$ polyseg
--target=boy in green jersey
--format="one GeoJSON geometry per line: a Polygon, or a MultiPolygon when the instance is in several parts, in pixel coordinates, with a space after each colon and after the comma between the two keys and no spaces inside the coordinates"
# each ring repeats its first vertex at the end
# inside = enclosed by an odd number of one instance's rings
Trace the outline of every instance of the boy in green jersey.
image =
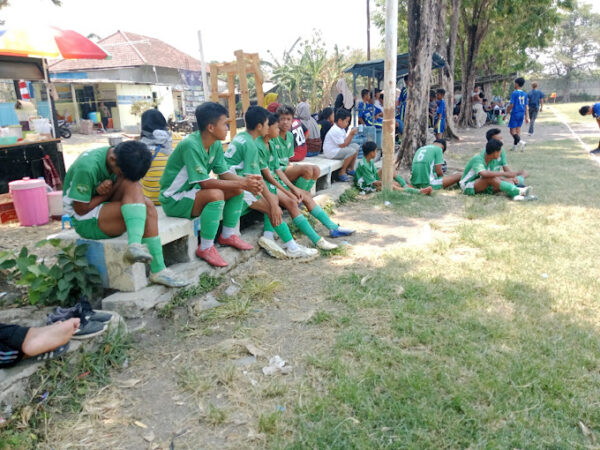
{"type": "MultiPolygon", "coordinates": [[[[502,148],[499,159],[490,163],[491,170],[503,171],[506,178],[513,179],[514,183],[519,187],[525,187],[525,179],[528,175],[527,171],[523,170],[519,171],[512,171],[507,164],[507,159],[505,149],[502,148]]],[[[500,128],[492,128],[486,132],[486,138],[488,142],[492,139],[503,141],[500,128]]],[[[484,148],[481,153],[483,157],[485,154],[485,149],[484,148]]]]}
{"type": "MultiPolygon", "coordinates": [[[[355,186],[360,190],[367,193],[380,191],[382,187],[381,176],[381,169],[377,170],[373,161],[376,156],[377,143],[370,141],[364,143],[362,147],[364,157],[359,162],[356,169],[356,174],[354,180],[355,186]]],[[[402,191],[410,193],[421,193],[426,195],[430,195],[432,191],[431,186],[419,190],[409,186],[403,178],[399,174],[395,173],[392,189],[396,191],[402,191]]]]}
{"type": "Polygon", "coordinates": [[[320,175],[320,170],[318,166],[306,163],[291,165],[289,160],[294,154],[294,136],[291,131],[292,123],[294,119],[295,110],[291,106],[285,105],[280,105],[276,112],[279,117],[279,126],[280,130],[279,139],[280,143],[279,156],[281,167],[290,181],[299,188],[310,192],[312,187],[316,182],[320,175]]]}
{"type": "Polygon", "coordinates": [[[69,169],[65,177],[63,196],[63,203],[65,211],[72,219],[73,226],[79,235],[87,239],[106,239],[119,236],[127,231],[128,237],[128,247],[124,257],[132,263],[138,262],[150,263],[151,274],[149,278],[151,282],[171,287],[179,287],[187,285],[186,281],[179,279],[167,269],[164,263],[162,246],[158,232],[158,215],[154,204],[143,195],[142,186],[139,181],[146,173],[151,165],[152,154],[145,144],[137,141],[126,141],[114,147],[104,147],[87,151],[79,156],[69,169]]]}
{"type": "MultiPolygon", "coordinates": [[[[256,140],[259,151],[261,172],[271,192],[278,196],[280,206],[287,209],[297,227],[319,248],[326,250],[337,249],[337,245],[330,243],[317,234],[301,211],[299,205],[303,203],[311,215],[321,222],[330,232],[331,237],[348,236],[355,231],[342,228],[333,222],[321,207],[315,202],[310,193],[295,186],[287,177],[285,173],[278,164],[276,155],[279,132],[279,117],[270,113],[268,120],[268,130],[265,136],[259,136],[256,140]]],[[[272,235],[272,231],[266,226],[266,236],[272,235]]]]}
{"type": "Polygon", "coordinates": [[[240,177],[231,171],[224,158],[221,140],[226,138],[228,130],[226,109],[218,103],[207,102],[197,107],[195,114],[199,130],[189,136],[179,144],[169,158],[160,182],[160,194],[159,199],[165,212],[169,216],[189,219],[200,216],[200,244],[196,251],[196,255],[214,267],[224,267],[228,265],[220,255],[214,245],[221,217],[223,217],[223,228],[218,240],[219,244],[231,246],[240,250],[249,250],[254,247],[241,239],[236,233],[242,208],[244,190],[260,193],[262,180],[257,176],[240,177]],[[219,178],[210,178],[210,172],[217,174],[219,178]]]}
{"type": "Polygon", "coordinates": [[[444,162],[443,157],[447,145],[445,139],[436,139],[433,144],[423,146],[416,151],[413,158],[411,176],[411,185],[417,188],[424,188],[430,186],[436,190],[449,187],[456,183],[460,180],[461,174],[457,173],[445,176],[443,174],[442,166],[444,162]]]}
{"type": "Polygon", "coordinates": [[[529,195],[531,187],[520,188],[515,186],[512,180],[505,178],[503,173],[492,168],[493,162],[499,158],[502,150],[503,142],[496,139],[491,139],[486,145],[485,156],[479,153],[473,156],[465,168],[459,184],[465,195],[474,195],[480,193],[493,194],[500,191],[504,192],[511,198],[516,201],[520,201],[537,200],[535,196],[529,195]]]}
{"type": "Polygon", "coordinates": [[[244,191],[243,201],[245,209],[252,209],[261,212],[265,215],[265,221],[269,221],[274,230],[283,241],[286,250],[281,249],[272,239],[268,239],[264,236],[259,239],[259,245],[263,248],[272,256],[278,258],[315,258],[318,254],[317,250],[307,248],[295,242],[287,225],[282,218],[282,211],[279,205],[278,196],[270,191],[262,178],[259,155],[259,150],[256,143],[256,139],[265,136],[268,131],[268,110],[258,106],[251,106],[245,114],[246,131],[237,134],[230,144],[225,154],[225,158],[229,165],[240,175],[251,175],[260,177],[262,190],[258,193],[244,191]]]}

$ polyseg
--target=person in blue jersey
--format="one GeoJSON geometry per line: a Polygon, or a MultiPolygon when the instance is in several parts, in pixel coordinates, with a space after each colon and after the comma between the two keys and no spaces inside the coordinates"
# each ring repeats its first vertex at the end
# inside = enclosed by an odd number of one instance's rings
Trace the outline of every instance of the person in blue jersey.
{"type": "Polygon", "coordinates": [[[436,92],[437,107],[434,119],[434,131],[437,139],[442,139],[445,130],[446,116],[446,107],[444,99],[445,93],[445,89],[439,88],[436,92]]]}
{"type": "Polygon", "coordinates": [[[526,142],[521,140],[520,135],[520,130],[524,120],[527,123],[529,123],[528,106],[528,96],[522,89],[525,82],[524,78],[520,77],[514,80],[514,86],[515,90],[512,92],[509,105],[506,112],[505,119],[510,113],[510,120],[508,125],[513,139],[513,145],[512,150],[517,150],[519,147],[521,151],[524,151],[526,142]]]}
{"type": "Polygon", "coordinates": [[[535,121],[539,112],[542,112],[543,102],[545,95],[542,91],[538,89],[538,84],[534,82],[532,84],[532,90],[528,93],[529,113],[530,122],[529,131],[529,135],[534,135],[534,129],[535,121]]]}
{"type": "Polygon", "coordinates": [[[401,90],[398,100],[399,100],[399,114],[398,118],[400,122],[400,128],[402,129],[401,133],[403,132],[404,126],[407,101],[408,91],[407,93],[407,88],[406,84],[407,84],[408,77],[407,74],[404,78],[404,85],[401,90]]]}
{"type": "MultiPolygon", "coordinates": [[[[579,113],[583,116],[589,115],[591,114],[596,121],[600,128],[600,101],[590,106],[583,106],[579,109],[579,113]]],[[[600,154],[600,140],[598,146],[598,147],[589,153],[596,155],[600,154]]]]}

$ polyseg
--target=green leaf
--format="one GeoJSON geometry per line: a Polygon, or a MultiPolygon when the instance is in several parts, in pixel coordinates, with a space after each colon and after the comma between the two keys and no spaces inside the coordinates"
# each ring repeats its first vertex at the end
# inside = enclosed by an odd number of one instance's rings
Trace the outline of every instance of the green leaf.
{"type": "Polygon", "coordinates": [[[66,300],[70,292],[70,289],[66,290],[59,290],[57,294],[57,299],[61,301],[62,301],[66,300]]]}
{"type": "Polygon", "coordinates": [[[88,266],[89,264],[86,258],[77,258],[75,261],[75,265],[79,267],[83,267],[84,268],[88,266]]]}
{"type": "Polygon", "coordinates": [[[42,273],[39,266],[37,265],[31,265],[27,267],[27,270],[37,276],[41,276],[42,274],[42,273]]]}
{"type": "Polygon", "coordinates": [[[85,255],[88,249],[88,244],[82,244],[78,245],[74,252],[75,256],[79,258],[81,257],[85,257],[85,255]]]}
{"type": "Polygon", "coordinates": [[[64,279],[60,279],[58,282],[58,286],[59,290],[66,290],[70,288],[71,284],[67,281],[64,279]]]}

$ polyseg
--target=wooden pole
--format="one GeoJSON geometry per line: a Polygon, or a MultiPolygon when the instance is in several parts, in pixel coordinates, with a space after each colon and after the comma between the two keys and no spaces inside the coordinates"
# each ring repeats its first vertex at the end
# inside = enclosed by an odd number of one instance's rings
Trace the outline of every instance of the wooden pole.
{"type": "Polygon", "coordinates": [[[79,106],[78,108],[78,105],[76,95],[76,91],[73,83],[71,83],[70,86],[72,98],[72,100],[74,108],[74,114],[75,122],[78,126],[80,122],[79,106]]]}
{"type": "MultiPolygon", "coordinates": [[[[202,71],[202,81],[203,85],[204,101],[208,101],[209,95],[207,73],[206,63],[204,57],[201,30],[198,30],[199,51],[202,71]]],[[[212,77],[211,80],[212,82],[212,77]]]]}
{"type": "Polygon", "coordinates": [[[398,0],[386,0],[385,39],[384,87],[384,111],[382,135],[383,155],[382,177],[383,187],[384,190],[391,190],[393,181],[394,167],[393,161],[394,155],[395,110],[397,59],[397,39],[398,17],[398,0]]]}
{"type": "Polygon", "coordinates": [[[211,94],[210,98],[212,102],[218,102],[219,100],[218,89],[218,69],[219,71],[217,64],[213,63],[210,67],[211,67],[210,73],[211,81],[211,94]]]}
{"type": "Polygon", "coordinates": [[[244,54],[242,50],[238,50],[233,53],[236,57],[238,66],[238,73],[240,85],[240,90],[242,101],[242,111],[243,115],[246,112],[250,105],[248,86],[247,79],[247,71],[245,58],[244,54]]]}
{"type": "Polygon", "coordinates": [[[228,88],[229,94],[228,103],[230,130],[230,139],[234,138],[237,132],[236,113],[235,88],[235,72],[227,72],[228,82],[228,88]]]}

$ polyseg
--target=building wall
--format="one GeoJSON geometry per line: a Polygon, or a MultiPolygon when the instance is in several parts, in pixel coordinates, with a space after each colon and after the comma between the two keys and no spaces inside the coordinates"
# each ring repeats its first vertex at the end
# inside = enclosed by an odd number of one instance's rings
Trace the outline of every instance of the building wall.
{"type": "MultiPolygon", "coordinates": [[[[571,80],[570,87],[570,92],[571,96],[577,96],[586,95],[590,97],[600,98],[600,80],[597,78],[587,78],[571,80]]],[[[563,96],[566,88],[566,80],[561,78],[562,79],[547,79],[535,80],[538,84],[538,89],[542,90],[548,97],[552,92],[556,92],[559,99],[563,96]]],[[[531,87],[530,83],[526,83],[527,91],[531,87]]]]}
{"type": "Polygon", "coordinates": [[[152,101],[152,86],[148,85],[140,85],[120,84],[116,83],[117,103],[117,111],[121,129],[127,132],[135,133],[139,133],[141,118],[130,113],[131,107],[136,101],[152,101]]]}
{"type": "Polygon", "coordinates": [[[152,91],[156,93],[157,99],[160,99],[160,103],[158,107],[159,110],[167,120],[170,116],[174,116],[174,106],[172,90],[171,86],[152,86],[152,91]]]}

